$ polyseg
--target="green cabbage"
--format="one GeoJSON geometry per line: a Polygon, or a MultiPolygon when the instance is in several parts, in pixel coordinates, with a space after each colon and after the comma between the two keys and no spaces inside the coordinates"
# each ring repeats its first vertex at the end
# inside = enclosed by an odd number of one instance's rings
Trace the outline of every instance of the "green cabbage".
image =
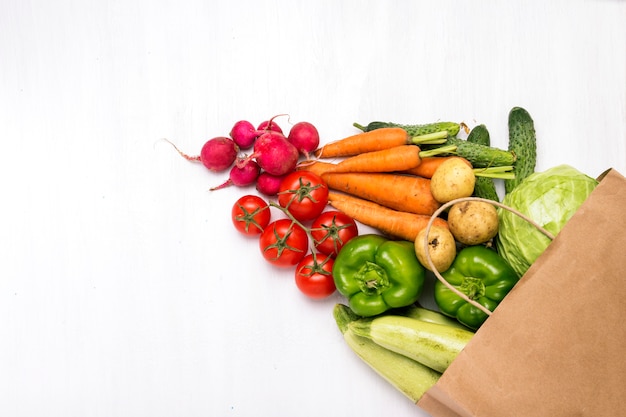
{"type": "MultiPolygon", "coordinates": [[[[541,172],[537,172],[530,175],[512,191],[504,197],[502,203],[519,211],[556,236],[565,224],[578,209],[598,184],[596,180],[582,173],[569,165],[560,165],[541,172]]],[[[496,243],[498,251],[521,277],[535,260],[540,256],[550,243],[550,239],[531,224],[515,214],[498,207],[499,231],[496,243]]]]}

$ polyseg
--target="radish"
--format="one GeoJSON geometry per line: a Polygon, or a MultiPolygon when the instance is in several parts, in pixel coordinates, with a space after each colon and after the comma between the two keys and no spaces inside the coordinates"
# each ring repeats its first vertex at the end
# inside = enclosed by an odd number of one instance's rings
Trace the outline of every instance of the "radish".
{"type": "Polygon", "coordinates": [[[258,132],[252,124],[248,121],[244,120],[239,120],[241,121],[236,122],[230,131],[230,135],[234,142],[238,145],[240,149],[248,149],[252,147],[256,138],[263,132],[258,132]]]}
{"type": "Polygon", "coordinates": [[[236,162],[241,167],[250,161],[255,160],[263,170],[273,175],[279,176],[294,171],[298,161],[299,155],[298,151],[287,139],[283,134],[269,130],[264,133],[256,139],[254,146],[254,152],[250,155],[236,162]]]}
{"type": "Polygon", "coordinates": [[[271,119],[263,122],[258,126],[257,130],[261,133],[268,131],[272,131],[277,132],[282,134],[284,132],[283,131],[277,123],[273,121],[274,118],[271,119]]]}
{"type": "Polygon", "coordinates": [[[165,140],[172,145],[181,156],[190,161],[202,162],[203,165],[209,170],[218,172],[228,169],[236,160],[239,149],[237,145],[232,139],[225,137],[215,137],[206,142],[201,149],[200,155],[196,156],[191,156],[184,153],[179,149],[170,141],[166,139],[165,140]]]}
{"type": "Polygon", "coordinates": [[[287,140],[285,136],[277,132],[271,131],[270,130],[258,137],[255,143],[253,156],[262,169],[270,174],[278,176],[294,171],[297,164],[299,156],[298,150],[287,140]]]}
{"type": "Polygon", "coordinates": [[[232,166],[236,159],[239,151],[238,147],[232,139],[225,137],[216,137],[206,142],[203,146],[200,153],[200,160],[209,170],[216,171],[223,171],[232,166]]]}
{"type": "Polygon", "coordinates": [[[233,185],[241,187],[253,184],[259,176],[261,170],[259,165],[254,161],[250,161],[241,167],[236,164],[231,168],[228,180],[222,184],[209,189],[212,191],[224,188],[233,185]]]}
{"type": "Polygon", "coordinates": [[[272,196],[277,195],[284,177],[288,174],[277,176],[273,175],[266,172],[261,172],[257,180],[256,185],[256,189],[263,194],[268,196],[272,196]]]}
{"type": "Polygon", "coordinates": [[[295,124],[291,129],[287,138],[289,142],[293,144],[298,150],[302,154],[308,159],[310,159],[310,153],[318,148],[320,141],[319,133],[316,127],[311,123],[303,121],[295,124]]]}

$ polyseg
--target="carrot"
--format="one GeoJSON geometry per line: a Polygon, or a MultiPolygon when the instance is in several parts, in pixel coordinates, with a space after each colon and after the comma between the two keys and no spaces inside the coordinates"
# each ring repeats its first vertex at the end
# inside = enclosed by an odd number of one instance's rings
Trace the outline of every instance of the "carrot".
{"type": "Polygon", "coordinates": [[[388,172],[401,171],[419,166],[421,159],[419,154],[421,149],[415,145],[402,145],[386,149],[368,152],[349,157],[336,164],[329,172],[388,172]]]}
{"type": "MultiPolygon", "coordinates": [[[[394,210],[372,202],[348,195],[330,191],[329,196],[329,204],[335,208],[363,224],[374,228],[387,235],[413,242],[415,241],[419,232],[427,226],[431,216],[405,212],[394,210]]],[[[433,225],[438,225],[448,228],[446,220],[438,217],[433,221],[433,225]]]]}
{"type": "Polygon", "coordinates": [[[396,127],[382,128],[366,132],[362,132],[324,145],[316,150],[314,154],[319,158],[328,158],[352,156],[368,152],[380,150],[402,145],[406,145],[411,143],[408,134],[404,129],[396,127]]]}
{"type": "Polygon", "coordinates": [[[403,170],[404,173],[420,176],[421,177],[430,179],[434,173],[437,168],[444,162],[448,159],[453,158],[458,158],[465,159],[471,167],[471,163],[464,158],[456,156],[435,156],[433,157],[426,157],[421,159],[421,163],[417,166],[413,168],[407,170],[403,170]]]}
{"type": "Polygon", "coordinates": [[[297,165],[296,170],[303,170],[312,172],[320,176],[325,173],[333,170],[337,164],[322,161],[306,160],[297,165]]]}
{"type": "Polygon", "coordinates": [[[414,169],[421,163],[420,148],[415,145],[399,145],[391,148],[368,152],[348,157],[337,163],[333,163],[320,160],[307,160],[298,164],[297,170],[306,170],[321,175],[328,172],[333,172],[337,173],[344,172],[396,172],[414,169]]]}
{"type": "Polygon", "coordinates": [[[331,190],[340,191],[365,199],[396,210],[418,214],[431,215],[442,205],[434,199],[430,190],[430,179],[422,178],[417,176],[392,173],[340,173],[328,172],[321,176],[331,190]]]}

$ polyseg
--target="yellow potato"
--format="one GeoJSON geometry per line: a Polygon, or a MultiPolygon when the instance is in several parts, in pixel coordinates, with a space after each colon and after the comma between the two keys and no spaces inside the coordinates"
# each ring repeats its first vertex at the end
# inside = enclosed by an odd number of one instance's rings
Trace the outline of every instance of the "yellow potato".
{"type": "Polygon", "coordinates": [[[448,213],[448,225],[451,233],[458,242],[468,245],[475,245],[487,242],[496,236],[499,228],[497,211],[494,205],[485,202],[477,201],[464,201],[452,205],[448,213]]]}
{"type": "Polygon", "coordinates": [[[426,235],[426,228],[422,229],[418,234],[415,241],[415,252],[420,263],[427,269],[431,271],[433,270],[428,262],[427,257],[427,248],[436,271],[441,272],[446,270],[450,267],[456,256],[456,243],[454,238],[448,228],[441,226],[431,226],[428,236],[428,244],[426,249],[424,243],[424,239],[426,235]]]}
{"type": "Polygon", "coordinates": [[[455,199],[472,196],[474,189],[476,178],[472,168],[467,162],[460,158],[451,158],[441,164],[433,174],[430,185],[432,196],[439,202],[443,204],[455,199]]]}

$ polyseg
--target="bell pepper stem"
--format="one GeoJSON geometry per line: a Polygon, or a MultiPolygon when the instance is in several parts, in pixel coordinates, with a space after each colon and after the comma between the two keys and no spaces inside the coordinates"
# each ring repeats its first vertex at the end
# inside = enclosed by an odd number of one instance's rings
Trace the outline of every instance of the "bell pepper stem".
{"type": "Polygon", "coordinates": [[[379,294],[389,287],[389,279],[384,269],[372,262],[366,262],[360,270],[356,274],[355,278],[360,284],[361,291],[366,294],[379,294]]]}

